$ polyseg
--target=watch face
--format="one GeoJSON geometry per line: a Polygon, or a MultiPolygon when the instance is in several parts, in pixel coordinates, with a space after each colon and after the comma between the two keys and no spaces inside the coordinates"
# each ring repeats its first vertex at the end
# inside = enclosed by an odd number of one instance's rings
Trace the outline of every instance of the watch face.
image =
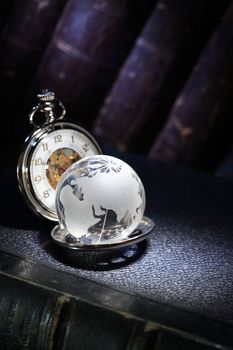
{"type": "Polygon", "coordinates": [[[23,163],[21,167],[26,169],[26,174],[23,175],[23,189],[30,201],[34,209],[42,215],[55,221],[57,217],[55,206],[56,187],[64,171],[75,162],[84,157],[100,153],[99,147],[93,138],[84,130],[72,124],[59,123],[61,124],[43,129],[47,132],[42,133],[40,137],[35,140],[32,138],[25,153],[23,163]]]}

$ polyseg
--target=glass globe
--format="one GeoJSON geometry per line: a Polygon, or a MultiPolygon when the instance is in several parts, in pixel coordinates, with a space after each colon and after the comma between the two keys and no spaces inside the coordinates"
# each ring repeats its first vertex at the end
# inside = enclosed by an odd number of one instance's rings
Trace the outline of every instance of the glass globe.
{"type": "Polygon", "coordinates": [[[105,155],[97,155],[84,158],[73,164],[63,175],[57,187],[56,202],[56,207],[61,229],[65,229],[72,237],[81,243],[90,245],[105,244],[121,241],[134,231],[139,224],[143,216],[145,208],[145,193],[143,185],[139,177],[133,169],[125,162],[117,158],[105,155]]]}

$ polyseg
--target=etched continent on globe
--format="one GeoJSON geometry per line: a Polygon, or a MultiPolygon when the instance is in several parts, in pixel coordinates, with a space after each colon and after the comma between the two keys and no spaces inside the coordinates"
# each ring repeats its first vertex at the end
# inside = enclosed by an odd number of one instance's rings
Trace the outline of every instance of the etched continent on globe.
{"type": "Polygon", "coordinates": [[[141,220],[145,209],[145,193],[144,188],[140,179],[134,170],[126,163],[116,158],[103,155],[97,155],[82,159],[72,165],[63,175],[57,189],[57,200],[56,202],[58,215],[61,226],[65,228],[69,233],[78,240],[87,242],[91,244],[103,244],[111,241],[115,242],[126,238],[137,227],[141,220]]]}

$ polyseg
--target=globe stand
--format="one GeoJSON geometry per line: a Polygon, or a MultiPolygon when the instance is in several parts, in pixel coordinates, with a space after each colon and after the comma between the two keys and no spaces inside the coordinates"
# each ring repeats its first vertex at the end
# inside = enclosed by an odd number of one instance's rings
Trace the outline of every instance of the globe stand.
{"type": "Polygon", "coordinates": [[[65,229],[59,225],[55,226],[51,232],[51,236],[54,242],[62,247],[70,250],[70,249],[78,251],[99,251],[116,249],[127,246],[132,244],[137,243],[147,238],[152,231],[155,225],[153,221],[149,218],[144,216],[141,221],[137,228],[131,233],[128,236],[118,240],[114,239],[107,239],[102,238],[98,243],[93,244],[90,238],[84,236],[79,239],[72,235],[65,229]]]}

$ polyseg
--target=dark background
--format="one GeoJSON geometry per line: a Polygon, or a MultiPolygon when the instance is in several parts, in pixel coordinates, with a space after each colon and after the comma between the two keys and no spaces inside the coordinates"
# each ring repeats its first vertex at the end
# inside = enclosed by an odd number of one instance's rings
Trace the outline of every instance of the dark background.
{"type": "Polygon", "coordinates": [[[156,0],[52,0],[48,1],[38,0],[9,0],[0,4],[1,53],[0,58],[1,152],[3,161],[16,161],[24,138],[31,129],[28,122],[28,114],[36,101],[36,94],[44,88],[52,89],[66,106],[68,118],[80,123],[93,132],[100,143],[124,151],[143,154],[166,163],[182,164],[232,178],[232,128],[231,123],[233,108],[232,98],[233,84],[233,3],[228,0],[211,2],[206,0],[193,1],[156,0]]]}
{"type": "Polygon", "coordinates": [[[104,336],[106,349],[112,348],[109,344],[129,338],[124,322],[114,327],[109,313],[102,317],[108,308],[116,311],[117,317],[125,315],[128,322],[134,316],[138,319],[153,320],[157,334],[151,334],[143,325],[146,336],[151,337],[143,346],[140,330],[133,325],[131,348],[144,348],[173,349],[189,349],[232,348],[233,301],[232,286],[232,223],[233,182],[175,167],[158,164],[158,160],[175,165],[181,165],[232,178],[233,174],[232,126],[233,99],[233,1],[184,0],[9,0],[0,2],[0,98],[1,132],[0,136],[2,201],[0,235],[0,292],[2,348],[33,346],[44,349],[48,338],[48,349],[60,342],[68,349],[87,340],[96,348],[96,334],[104,336]],[[157,223],[151,238],[142,243],[143,250],[132,259],[126,257],[121,266],[111,260],[99,265],[89,255],[71,261],[51,240],[50,233],[53,224],[36,217],[23,202],[17,186],[16,164],[25,136],[32,131],[27,116],[36,102],[36,94],[45,88],[53,90],[66,106],[68,117],[92,131],[106,152],[121,157],[135,168],[145,185],[147,196],[146,214],[157,223]],[[70,296],[64,308],[55,310],[58,294],[70,296]],[[22,344],[22,330],[26,335],[27,344],[22,344]],[[62,329],[70,329],[65,338],[62,329]],[[87,302],[85,308],[80,303],[83,299],[87,302]],[[53,316],[56,328],[54,333],[53,316]],[[95,312],[96,305],[101,307],[95,312]]]}

